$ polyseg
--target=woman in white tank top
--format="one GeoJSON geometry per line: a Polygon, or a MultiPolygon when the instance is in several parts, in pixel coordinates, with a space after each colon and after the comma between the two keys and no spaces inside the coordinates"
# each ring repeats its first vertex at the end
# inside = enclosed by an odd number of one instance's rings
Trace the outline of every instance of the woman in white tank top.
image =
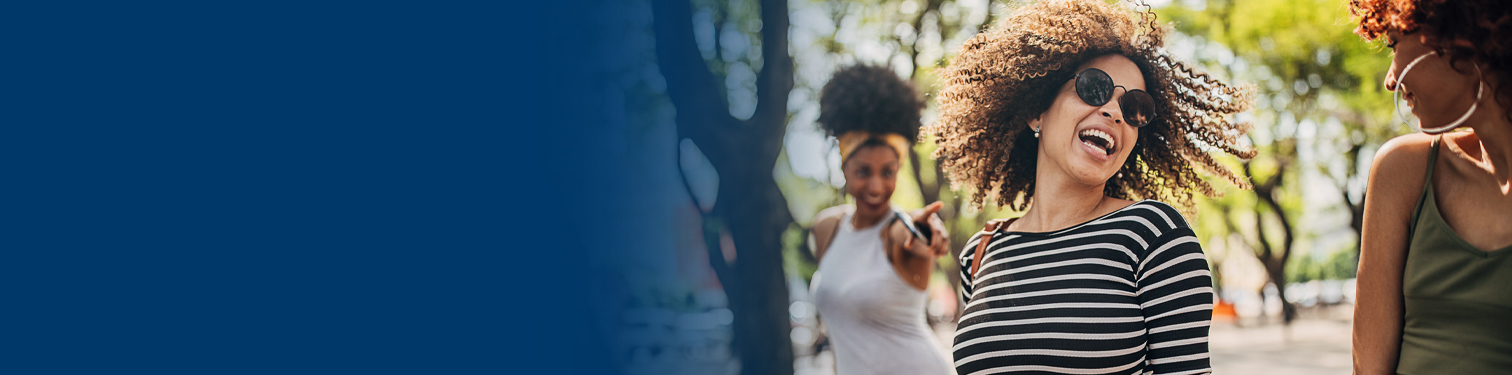
{"type": "Polygon", "coordinates": [[[939,202],[912,213],[911,217],[927,218],[918,230],[927,231],[932,241],[915,240],[899,220],[889,200],[896,187],[896,174],[918,132],[922,104],[912,86],[884,67],[857,65],[840,69],[821,92],[820,126],[838,138],[847,192],[856,203],[820,211],[814,226],[815,253],[820,265],[811,285],[820,316],[827,328],[836,356],[837,374],[953,374],[953,369],[925,321],[926,286],[936,258],[948,252],[948,238],[937,214],[939,202]]]}

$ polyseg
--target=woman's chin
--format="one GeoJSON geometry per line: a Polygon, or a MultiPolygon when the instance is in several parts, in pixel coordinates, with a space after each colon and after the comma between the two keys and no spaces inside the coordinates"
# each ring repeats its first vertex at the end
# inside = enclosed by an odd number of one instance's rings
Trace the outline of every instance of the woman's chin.
{"type": "Polygon", "coordinates": [[[1116,171],[1106,171],[1090,168],[1083,170],[1071,173],[1073,179],[1082,184],[1088,186],[1093,186],[1102,185],[1108,182],[1116,173],[1116,171]]]}
{"type": "Polygon", "coordinates": [[[873,202],[859,201],[858,204],[859,208],[861,208],[867,211],[879,211],[888,209],[888,202],[884,201],[880,202],[873,202]]]}
{"type": "Polygon", "coordinates": [[[1104,183],[1114,176],[1117,173],[1117,169],[1111,167],[1122,163],[1115,164],[1108,162],[1090,162],[1073,168],[1076,170],[1068,171],[1067,174],[1077,181],[1087,185],[1096,185],[1104,183]]]}

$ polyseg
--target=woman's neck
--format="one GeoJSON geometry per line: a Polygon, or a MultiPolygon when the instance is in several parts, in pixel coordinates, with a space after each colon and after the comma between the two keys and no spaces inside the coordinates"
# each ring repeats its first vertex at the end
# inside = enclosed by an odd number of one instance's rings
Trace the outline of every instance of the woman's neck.
{"type": "Polygon", "coordinates": [[[869,210],[862,210],[858,205],[852,216],[851,224],[855,229],[868,228],[876,224],[885,218],[890,211],[888,210],[880,210],[876,212],[869,212],[869,210]]]}
{"type": "Polygon", "coordinates": [[[1488,97],[1480,103],[1485,114],[1472,119],[1470,126],[1479,142],[1478,149],[1465,151],[1472,153],[1472,157],[1501,184],[1505,191],[1512,182],[1512,122],[1508,122],[1506,109],[1502,108],[1494,99],[1488,97]]]}
{"type": "MultiPolygon", "coordinates": [[[[1036,178],[1033,200],[1028,211],[1019,221],[1017,230],[1031,232],[1047,232],[1061,229],[1090,220],[1103,214],[1107,198],[1103,195],[1104,185],[1090,186],[1074,182],[1067,176],[1048,173],[1039,173],[1036,178]]],[[[1042,166],[1041,171],[1048,169],[1042,166]]]]}

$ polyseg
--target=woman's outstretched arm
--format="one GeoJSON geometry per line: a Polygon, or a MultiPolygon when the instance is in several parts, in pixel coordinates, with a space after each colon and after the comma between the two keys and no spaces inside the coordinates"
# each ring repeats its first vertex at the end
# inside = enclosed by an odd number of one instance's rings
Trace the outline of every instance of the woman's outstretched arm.
{"type": "Polygon", "coordinates": [[[1395,375],[1403,325],[1403,276],[1408,246],[1409,224],[1424,187],[1431,136],[1414,134],[1395,138],[1383,145],[1374,160],[1370,172],[1365,200],[1360,260],[1356,282],[1357,289],[1352,334],[1353,369],[1356,375],[1395,375]]]}
{"type": "Polygon", "coordinates": [[[916,226],[918,230],[932,232],[931,241],[927,244],[917,239],[899,222],[895,220],[889,223],[882,235],[884,244],[889,260],[893,265],[895,272],[916,289],[923,290],[927,289],[929,275],[934,271],[936,258],[949,253],[949,237],[937,213],[943,205],[941,202],[933,202],[925,207],[908,213],[916,220],[923,220],[922,224],[916,226]]]}

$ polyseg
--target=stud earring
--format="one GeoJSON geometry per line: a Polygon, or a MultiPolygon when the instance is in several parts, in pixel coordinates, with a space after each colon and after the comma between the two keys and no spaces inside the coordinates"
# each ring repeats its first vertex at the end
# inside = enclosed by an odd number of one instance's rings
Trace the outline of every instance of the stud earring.
{"type": "Polygon", "coordinates": [[[1035,128],[1031,128],[1034,134],[1035,139],[1040,137],[1040,129],[1035,128]]]}

